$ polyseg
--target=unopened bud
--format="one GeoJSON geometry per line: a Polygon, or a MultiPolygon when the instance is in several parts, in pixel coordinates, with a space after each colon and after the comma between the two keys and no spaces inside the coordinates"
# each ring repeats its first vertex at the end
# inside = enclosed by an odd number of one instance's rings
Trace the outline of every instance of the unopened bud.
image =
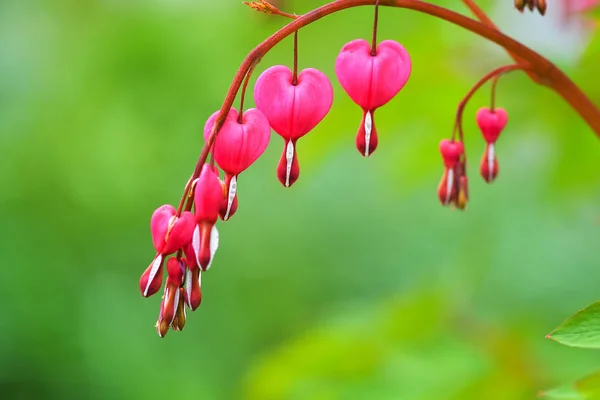
{"type": "Polygon", "coordinates": [[[545,14],[547,7],[547,1],[545,0],[537,0],[537,8],[539,12],[541,15],[545,15],[545,14]]]}

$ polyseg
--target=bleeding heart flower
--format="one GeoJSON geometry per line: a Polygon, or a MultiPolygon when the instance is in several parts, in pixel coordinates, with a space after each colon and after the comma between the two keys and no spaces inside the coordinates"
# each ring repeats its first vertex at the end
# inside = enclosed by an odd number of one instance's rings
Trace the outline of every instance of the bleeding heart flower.
{"type": "Polygon", "coordinates": [[[387,40],[380,43],[377,47],[375,55],[371,55],[371,46],[366,40],[358,39],[345,45],[336,59],[336,73],[341,85],[355,103],[363,109],[363,117],[357,134],[356,143],[358,149],[365,157],[370,155],[376,149],[378,142],[377,133],[374,122],[374,111],[388,102],[404,87],[409,78],[411,71],[411,61],[408,53],[405,48],[395,41],[387,40]]]}
{"type": "Polygon", "coordinates": [[[438,187],[438,197],[442,205],[446,206],[453,202],[458,203],[459,208],[463,208],[466,204],[467,194],[467,183],[462,158],[464,154],[464,146],[462,142],[458,141],[453,141],[445,139],[440,142],[440,150],[445,166],[445,170],[441,181],[438,187]],[[464,201],[458,202],[458,199],[461,186],[463,187],[462,196],[464,201]]]}
{"type": "Polygon", "coordinates": [[[223,202],[223,190],[218,176],[214,170],[207,164],[205,164],[196,183],[194,197],[197,226],[193,232],[192,241],[192,247],[196,259],[197,265],[205,271],[209,268],[218,246],[218,232],[215,225],[218,218],[221,206],[223,202]]]}
{"type": "Polygon", "coordinates": [[[196,226],[196,220],[194,215],[190,212],[183,212],[180,217],[177,217],[175,208],[170,205],[163,205],[154,212],[151,219],[151,229],[153,244],[157,253],[156,257],[140,278],[140,289],[144,297],[149,297],[158,291],[162,283],[162,267],[165,256],[173,253],[191,242],[193,232],[196,226]]]}
{"type": "Polygon", "coordinates": [[[296,181],[299,175],[299,167],[296,149],[296,141],[314,128],[326,115],[330,110],[333,100],[333,89],[327,76],[318,70],[310,68],[304,70],[298,75],[296,84],[293,83],[293,72],[285,66],[280,65],[271,67],[262,73],[255,85],[254,96],[257,107],[266,115],[273,130],[284,139],[284,147],[277,171],[278,178],[284,186],[289,187],[296,181]]]}
{"type": "Polygon", "coordinates": [[[496,155],[495,144],[508,121],[508,116],[506,111],[500,107],[493,110],[484,107],[479,109],[476,115],[476,121],[487,143],[485,152],[480,163],[480,173],[486,182],[491,183],[497,176],[499,169],[498,163],[496,155]]]}
{"type": "MultiPolygon", "coordinates": [[[[235,108],[231,108],[217,136],[212,151],[215,161],[225,173],[226,197],[226,204],[225,213],[220,216],[227,221],[234,213],[233,205],[237,194],[237,176],[246,169],[262,155],[268,146],[270,135],[270,127],[267,117],[258,109],[249,109],[243,114],[241,124],[238,120],[239,115],[235,108]]],[[[216,118],[219,112],[215,112],[208,120],[204,129],[204,136],[206,141],[210,137],[216,118]]]]}

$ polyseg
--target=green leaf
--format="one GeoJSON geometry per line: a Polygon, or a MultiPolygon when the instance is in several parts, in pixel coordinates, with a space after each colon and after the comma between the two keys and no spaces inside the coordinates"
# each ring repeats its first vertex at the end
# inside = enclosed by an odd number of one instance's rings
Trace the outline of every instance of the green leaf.
{"type": "Polygon", "coordinates": [[[586,308],[578,312],[569,318],[546,337],[564,345],[575,347],[590,348],[600,348],[600,302],[595,302],[586,308]]]}
{"type": "Polygon", "coordinates": [[[540,393],[540,398],[556,400],[596,400],[600,399],[600,371],[598,371],[575,382],[575,383],[540,393]]]}
{"type": "Polygon", "coordinates": [[[586,399],[582,394],[578,393],[575,387],[571,385],[572,386],[564,386],[550,390],[542,392],[539,397],[543,399],[554,400],[584,400],[586,399]]]}

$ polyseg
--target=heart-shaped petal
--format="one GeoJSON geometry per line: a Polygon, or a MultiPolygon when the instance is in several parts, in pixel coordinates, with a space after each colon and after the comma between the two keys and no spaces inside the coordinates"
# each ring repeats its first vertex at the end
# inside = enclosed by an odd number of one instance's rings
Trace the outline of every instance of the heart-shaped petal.
{"type": "Polygon", "coordinates": [[[464,151],[464,146],[462,142],[458,141],[453,141],[445,139],[440,142],[440,151],[443,157],[444,163],[447,168],[453,168],[454,164],[459,161],[460,157],[464,151]]]}
{"type": "Polygon", "coordinates": [[[363,39],[358,39],[346,44],[342,49],[336,60],[335,70],[340,83],[351,99],[365,110],[373,110],[389,102],[404,86],[408,80],[411,72],[411,62],[409,54],[403,46],[396,42],[391,40],[382,41],[377,47],[375,56],[371,56],[371,45],[363,39]]]}
{"type": "Polygon", "coordinates": [[[163,205],[155,210],[151,218],[150,226],[153,244],[157,252],[161,253],[165,243],[165,238],[167,234],[171,220],[176,215],[176,211],[174,207],[170,205],[163,205]]]}
{"type": "MultiPolygon", "coordinates": [[[[255,108],[247,110],[243,115],[241,124],[238,121],[238,113],[235,108],[231,108],[223,125],[217,135],[213,150],[213,155],[216,162],[222,170],[231,175],[237,175],[246,169],[253,163],[263,154],[267,147],[270,139],[270,126],[267,118],[261,110],[255,108]]],[[[219,112],[217,110],[208,120],[205,126],[204,131],[205,141],[209,138],[216,119],[219,112]]]]}
{"type": "Polygon", "coordinates": [[[325,74],[315,69],[310,68],[302,71],[298,76],[298,81],[296,85],[292,84],[293,73],[288,67],[281,65],[271,67],[262,73],[255,85],[254,96],[257,107],[266,115],[273,130],[285,139],[292,140],[298,139],[314,128],[326,115],[330,110],[333,100],[333,87],[325,74]]]}
{"type": "Polygon", "coordinates": [[[492,143],[496,142],[500,134],[508,122],[508,116],[506,111],[501,108],[495,108],[493,111],[486,107],[481,107],[476,114],[476,121],[485,139],[488,143],[492,143]]]}
{"type": "Polygon", "coordinates": [[[165,237],[165,244],[162,250],[162,254],[170,254],[182,248],[192,240],[193,231],[196,225],[196,217],[190,212],[185,211],[179,218],[175,217],[175,219],[170,221],[170,225],[165,237]]]}

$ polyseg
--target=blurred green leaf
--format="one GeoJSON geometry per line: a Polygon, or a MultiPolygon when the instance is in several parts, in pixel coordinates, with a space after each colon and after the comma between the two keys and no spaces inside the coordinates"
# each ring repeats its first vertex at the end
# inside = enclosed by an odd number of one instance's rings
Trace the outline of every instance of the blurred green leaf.
{"type": "Polygon", "coordinates": [[[600,399],[600,370],[590,375],[575,382],[574,384],[561,387],[541,393],[540,397],[545,399],[594,400],[600,399]]]}
{"type": "Polygon", "coordinates": [[[557,328],[546,337],[564,345],[575,347],[592,348],[600,348],[600,302],[596,302],[584,309],[576,313],[565,321],[557,328]]]}

